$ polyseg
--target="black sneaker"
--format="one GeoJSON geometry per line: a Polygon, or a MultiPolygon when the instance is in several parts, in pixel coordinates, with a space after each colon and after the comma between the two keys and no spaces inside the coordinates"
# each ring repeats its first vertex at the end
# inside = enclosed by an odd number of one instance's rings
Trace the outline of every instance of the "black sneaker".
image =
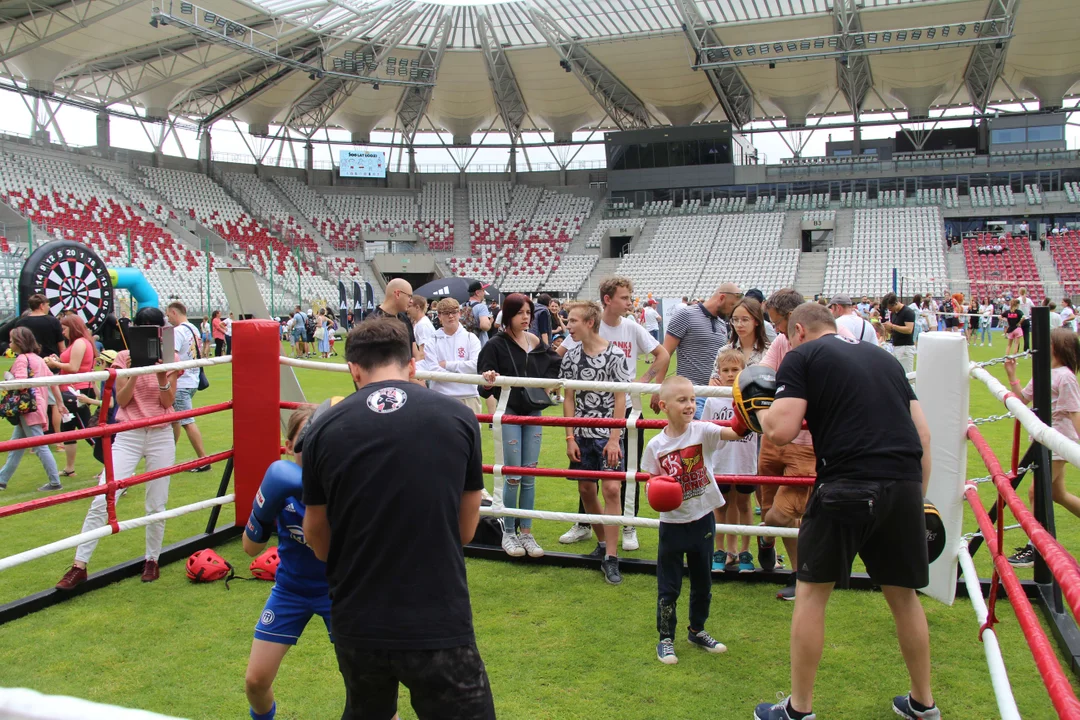
{"type": "Polygon", "coordinates": [[[586,558],[602,561],[606,558],[606,550],[604,546],[597,544],[596,548],[591,552],[585,555],[586,558]]]}
{"type": "Polygon", "coordinates": [[[777,557],[775,547],[775,538],[771,537],[759,537],[757,538],[758,548],[758,564],[761,569],[765,571],[770,571],[774,569],[777,561],[777,557]]]}
{"type": "Polygon", "coordinates": [[[941,716],[940,710],[935,706],[919,711],[914,708],[911,702],[910,694],[895,697],[892,706],[895,713],[901,717],[910,720],[940,720],[941,716]]]}
{"type": "Polygon", "coordinates": [[[788,601],[795,601],[796,587],[792,584],[791,586],[787,586],[778,591],[776,597],[781,600],[788,601]]]}
{"type": "Polygon", "coordinates": [[[613,585],[619,585],[623,581],[618,566],[618,557],[605,557],[601,563],[601,568],[606,582],[613,585]]]}
{"type": "Polygon", "coordinates": [[[211,465],[203,465],[191,469],[187,471],[190,473],[203,473],[208,472],[212,469],[211,465]]]}
{"type": "Polygon", "coordinates": [[[1030,544],[1023,547],[1016,548],[1015,553],[1007,559],[1010,565],[1017,568],[1031,568],[1034,564],[1035,549],[1030,544]]]}

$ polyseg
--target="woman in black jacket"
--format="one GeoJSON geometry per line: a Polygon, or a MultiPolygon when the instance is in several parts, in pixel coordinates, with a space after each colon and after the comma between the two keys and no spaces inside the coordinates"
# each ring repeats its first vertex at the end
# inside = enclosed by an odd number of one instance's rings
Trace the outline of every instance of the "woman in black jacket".
{"type": "MultiPolygon", "coordinates": [[[[556,377],[559,364],[557,355],[541,343],[540,339],[528,331],[533,313],[532,301],[526,295],[515,293],[507,296],[502,307],[502,330],[484,345],[478,358],[477,371],[484,376],[486,382],[493,383],[498,375],[525,377],[556,377]]],[[[542,427],[504,424],[502,428],[504,463],[509,466],[536,467],[542,443],[542,427]]],[[[531,533],[531,519],[523,518],[516,520],[521,533],[516,535],[514,518],[504,518],[503,550],[510,556],[519,557],[527,554],[531,557],[542,557],[543,551],[531,533]]],[[[535,504],[535,477],[508,474],[504,477],[503,500],[504,507],[532,510],[535,504]]],[[[510,415],[539,416],[544,407],[530,401],[523,388],[511,388],[505,412],[510,415]]],[[[505,389],[491,385],[480,386],[479,393],[485,397],[494,396],[498,398],[505,389]]]]}

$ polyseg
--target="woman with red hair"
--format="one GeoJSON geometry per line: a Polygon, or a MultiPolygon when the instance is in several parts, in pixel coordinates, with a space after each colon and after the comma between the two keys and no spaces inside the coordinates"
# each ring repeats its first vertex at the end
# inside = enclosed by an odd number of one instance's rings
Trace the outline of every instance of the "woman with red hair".
{"type": "MultiPolygon", "coordinates": [[[[67,347],[59,357],[53,355],[44,359],[47,366],[63,375],[92,372],[97,352],[93,337],[81,316],[75,313],[68,313],[60,320],[67,347]]],[[[65,419],[61,426],[63,432],[87,427],[90,421],[90,410],[88,405],[79,403],[77,398],[80,394],[90,398],[97,398],[92,382],[81,382],[60,386],[65,408],[65,419]]],[[[65,455],[65,469],[59,474],[63,477],[72,477],[75,473],[75,463],[77,447],[77,441],[66,441],[64,445],[65,455]]],[[[88,441],[92,448],[92,441],[88,441]]]]}

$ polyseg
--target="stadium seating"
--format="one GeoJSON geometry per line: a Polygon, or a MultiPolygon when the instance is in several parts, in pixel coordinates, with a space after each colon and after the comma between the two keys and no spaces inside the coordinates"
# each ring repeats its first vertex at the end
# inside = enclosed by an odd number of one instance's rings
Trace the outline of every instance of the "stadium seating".
{"type": "Polygon", "coordinates": [[[273,182],[304,215],[307,219],[335,250],[354,251],[358,248],[360,242],[359,238],[351,237],[337,217],[329,207],[322,196],[312,190],[303,182],[291,176],[274,176],[273,182]]]}
{"type": "Polygon", "coordinates": [[[417,210],[415,198],[410,195],[372,195],[335,194],[322,196],[326,203],[340,220],[343,232],[350,235],[373,233],[388,233],[393,234],[414,232],[417,219],[417,210]]]}
{"type": "Polygon", "coordinates": [[[1065,294],[1071,296],[1080,294],[1080,231],[1070,230],[1058,235],[1048,235],[1048,240],[1053,259],[1064,288],[1065,294]]]}
{"type": "Polygon", "coordinates": [[[1033,297],[1042,298],[1044,290],[1031,249],[1031,241],[1025,237],[1013,237],[1010,233],[1003,238],[987,233],[974,238],[964,238],[963,249],[968,276],[971,282],[971,293],[977,297],[989,295],[996,297],[1008,290],[1014,293],[1020,286],[1026,286],[1033,297]],[[978,247],[988,245],[1001,245],[1004,251],[999,254],[978,254],[978,247]]]}
{"type": "Polygon", "coordinates": [[[973,208],[987,208],[996,207],[1015,206],[1015,198],[1012,190],[1010,186],[993,186],[991,189],[984,186],[970,187],[969,195],[971,202],[973,208]]]}
{"type": "Polygon", "coordinates": [[[1064,182],[1064,188],[1068,201],[1072,203],[1080,203],[1080,183],[1076,182],[1064,182]]]}
{"type": "Polygon", "coordinates": [[[789,194],[786,198],[784,204],[784,209],[789,211],[794,210],[825,208],[830,207],[830,199],[828,193],[816,193],[814,194],[789,194]]]}
{"type": "Polygon", "coordinates": [[[626,254],[616,272],[630,278],[640,294],[649,292],[658,297],[699,296],[712,294],[721,282],[732,281],[747,287],[755,286],[767,293],[793,283],[798,260],[798,250],[782,250],[778,248],[782,234],[784,214],[705,215],[663,218],[646,252],[626,254]]]}
{"type": "Polygon", "coordinates": [[[580,230],[582,223],[591,215],[592,203],[591,198],[547,191],[543,191],[542,197],[524,232],[524,239],[507,258],[505,271],[498,280],[498,288],[504,292],[535,292],[546,277],[559,264],[562,254],[580,230]]]}
{"type": "MultiPolygon", "coordinates": [[[[206,279],[207,262],[211,270],[220,260],[184,246],[168,231],[149,219],[141,217],[128,199],[118,195],[102,182],[101,176],[73,163],[55,159],[4,154],[0,155],[0,194],[11,206],[45,230],[52,239],[77,241],[94,249],[106,264],[118,266],[130,265],[142,270],[164,301],[179,299],[193,310],[205,309],[207,304],[206,279]]],[[[224,308],[225,298],[216,273],[210,273],[210,305],[224,308]]]]}
{"type": "Polygon", "coordinates": [[[1041,205],[1043,201],[1041,189],[1038,185],[1028,184],[1025,187],[1025,196],[1029,205],[1041,205]]]}
{"type": "Polygon", "coordinates": [[[823,292],[827,297],[837,293],[878,296],[892,289],[892,272],[895,267],[900,276],[920,289],[929,289],[934,282],[938,288],[947,275],[944,248],[944,230],[940,210],[936,207],[860,209],[854,212],[854,222],[852,247],[829,248],[823,292]]]}
{"type": "Polygon", "coordinates": [[[656,201],[647,201],[642,207],[642,214],[646,216],[664,216],[671,213],[673,206],[673,201],[669,200],[660,200],[656,201]]]}
{"type": "Polygon", "coordinates": [[[304,247],[318,246],[316,240],[298,224],[290,208],[284,205],[265,182],[252,173],[223,173],[221,178],[226,187],[239,198],[246,208],[259,214],[269,226],[289,243],[297,242],[304,247]]]}
{"type": "Polygon", "coordinates": [[[777,201],[776,196],[759,196],[754,205],[754,212],[771,212],[776,209],[777,201]]]}
{"type": "Polygon", "coordinates": [[[157,219],[164,226],[170,218],[177,219],[175,213],[167,209],[153,197],[148,189],[119,172],[110,168],[98,166],[91,166],[91,171],[106,183],[140,208],[157,219]]]}
{"type": "Polygon", "coordinates": [[[840,206],[846,208],[865,208],[868,204],[866,191],[857,191],[853,192],[841,192],[840,206]]]}
{"type": "Polygon", "coordinates": [[[836,218],[836,210],[811,210],[803,213],[801,218],[803,222],[811,222],[815,221],[834,222],[836,218]]]}
{"type": "Polygon", "coordinates": [[[546,292],[572,295],[577,293],[592,271],[598,261],[599,256],[595,254],[587,255],[564,255],[557,266],[543,283],[542,290],[546,292]]]}
{"type": "Polygon", "coordinates": [[[421,190],[420,199],[419,218],[417,222],[417,232],[420,238],[427,243],[429,249],[433,251],[452,251],[454,244],[453,204],[453,186],[448,182],[424,183],[421,190]]]}
{"type": "MultiPolygon", "coordinates": [[[[715,197],[711,199],[706,207],[708,212],[719,213],[732,213],[745,212],[746,206],[746,199],[744,195],[740,197],[720,198],[715,197]]],[[[774,205],[776,198],[772,198],[774,205]]]]}
{"type": "Polygon", "coordinates": [[[603,238],[608,231],[614,228],[622,229],[631,228],[635,228],[639,231],[644,228],[646,222],[644,218],[606,218],[599,221],[585,241],[585,246],[587,249],[600,248],[603,238]]]}

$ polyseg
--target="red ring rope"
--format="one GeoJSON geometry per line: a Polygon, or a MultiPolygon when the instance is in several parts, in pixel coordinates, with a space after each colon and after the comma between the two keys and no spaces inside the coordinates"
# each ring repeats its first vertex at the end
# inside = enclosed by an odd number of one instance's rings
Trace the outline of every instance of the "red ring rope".
{"type": "Polygon", "coordinates": [[[1080,618],[1080,572],[1074,559],[1036,519],[1019,498],[990,447],[976,427],[969,425],[967,434],[972,443],[976,447],[986,466],[998,491],[1004,498],[1010,509],[1035,547],[1046,562],[1055,578],[1061,584],[1062,592],[1074,615],[1080,618]]]}
{"type": "MultiPolygon", "coordinates": [[[[627,480],[626,472],[543,468],[503,465],[500,471],[505,475],[523,475],[533,477],[555,477],[575,479],[604,480],[627,480]]],[[[816,479],[812,477],[790,476],[722,475],[715,475],[716,482],[723,484],[752,484],[802,486],[812,486],[816,479]]],[[[637,472],[634,478],[639,482],[648,481],[651,476],[647,473],[637,472]]],[[[485,464],[482,470],[488,474],[494,473],[495,465],[485,464]]]]}
{"type": "Polygon", "coordinates": [[[1014,571],[1000,550],[994,526],[981,502],[976,489],[969,486],[964,495],[972,508],[986,544],[992,556],[995,568],[1001,579],[1044,683],[1059,717],[1074,720],[1080,719],[1080,705],[1049,641],[1014,571]]]}

